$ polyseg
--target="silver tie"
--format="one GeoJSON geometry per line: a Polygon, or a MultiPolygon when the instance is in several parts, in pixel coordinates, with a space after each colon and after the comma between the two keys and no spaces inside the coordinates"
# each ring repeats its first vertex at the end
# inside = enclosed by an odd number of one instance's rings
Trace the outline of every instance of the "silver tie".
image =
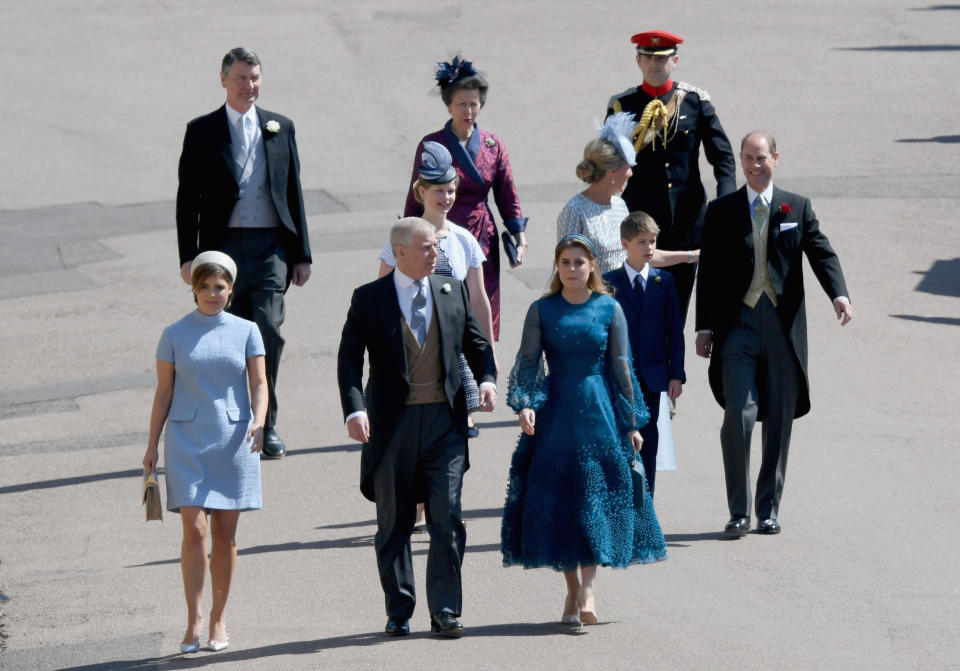
{"type": "Polygon", "coordinates": [[[426,298],[423,286],[423,280],[416,281],[417,291],[413,298],[412,302],[411,321],[410,325],[421,347],[424,343],[426,334],[426,298]]]}

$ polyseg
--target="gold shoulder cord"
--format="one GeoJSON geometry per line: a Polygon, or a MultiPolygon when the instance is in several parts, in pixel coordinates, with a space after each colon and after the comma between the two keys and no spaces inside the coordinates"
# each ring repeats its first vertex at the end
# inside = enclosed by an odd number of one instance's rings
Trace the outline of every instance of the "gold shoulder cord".
{"type": "Polygon", "coordinates": [[[676,111],[685,95],[685,91],[677,90],[667,105],[660,100],[655,98],[647,104],[642,114],[634,137],[635,143],[635,150],[639,152],[652,144],[652,149],[656,151],[657,131],[660,133],[662,148],[666,147],[667,142],[675,135],[678,123],[678,117],[676,111]]]}

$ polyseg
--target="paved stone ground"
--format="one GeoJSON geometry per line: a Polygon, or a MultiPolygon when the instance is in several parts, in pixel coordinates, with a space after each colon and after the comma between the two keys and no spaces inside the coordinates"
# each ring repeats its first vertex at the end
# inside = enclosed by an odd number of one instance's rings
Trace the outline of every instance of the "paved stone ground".
{"type": "MultiPolygon", "coordinates": [[[[0,669],[354,668],[528,668],[905,669],[960,668],[956,629],[960,608],[956,426],[960,276],[957,227],[960,193],[956,30],[960,5],[875,1],[723,4],[701,1],[644,8],[636,3],[502,2],[208,3],[54,2],[0,5],[5,85],[0,110],[9,128],[0,173],[0,607],[0,669]],[[482,423],[464,493],[468,530],[463,641],[431,639],[427,614],[418,610],[410,638],[393,642],[379,635],[384,619],[372,548],[373,510],[357,491],[358,450],[342,428],[334,377],[336,347],[351,289],[376,275],[375,255],[402,202],[415,142],[445,121],[445,109],[430,91],[431,63],[461,50],[489,75],[493,87],[480,124],[497,132],[509,148],[530,230],[531,258],[521,269],[505,272],[501,363],[511,364],[526,308],[548,281],[555,214],[578,187],[572,171],[609,95],[639,81],[627,39],[633,31],[659,26],[686,36],[677,77],[709,89],[732,139],[759,125],[775,131],[782,154],[777,183],[810,196],[844,264],[857,316],[842,332],[812,277],[808,278],[813,413],[796,424],[780,536],[725,541],[719,531],[726,519],[718,435],[720,413],[707,390],[705,361],[688,356],[688,382],[674,427],[680,469],[659,476],[657,504],[671,555],[665,564],[600,573],[601,625],[574,636],[557,625],[563,599],[562,578],[549,571],[505,570],[499,565],[499,514],[517,425],[503,406],[482,423]],[[240,43],[256,48],[265,61],[262,104],[296,120],[316,263],[308,287],[290,290],[279,426],[292,451],[286,459],[264,464],[265,509],[241,518],[239,569],[229,607],[231,649],[184,658],[176,654],[183,626],[176,518],[144,526],[136,496],[153,386],[153,352],[161,329],[191,308],[189,293],[178,277],[172,201],[184,122],[223,103],[216,72],[222,53],[240,43]]],[[[415,556],[421,578],[427,544],[418,539],[415,556]]]]}

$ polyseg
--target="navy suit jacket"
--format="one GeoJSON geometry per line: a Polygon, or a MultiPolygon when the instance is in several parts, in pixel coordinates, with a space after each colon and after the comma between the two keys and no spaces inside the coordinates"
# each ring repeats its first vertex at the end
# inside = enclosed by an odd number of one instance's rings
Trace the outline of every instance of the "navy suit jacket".
{"type": "MultiPolygon", "coordinates": [[[[374,501],[373,474],[403,411],[409,390],[409,380],[403,336],[402,315],[392,272],[355,290],[342,334],[338,355],[338,381],[344,418],[356,411],[366,410],[370,425],[370,441],[363,445],[361,457],[361,491],[368,500],[374,501]],[[369,358],[369,375],[365,389],[362,381],[365,351],[369,358]]],[[[429,278],[440,338],[445,392],[459,430],[466,436],[467,426],[466,403],[460,369],[460,354],[464,355],[478,383],[495,382],[496,371],[491,347],[483,335],[473,315],[465,285],[449,277],[433,275],[429,278]]]]}
{"type": "Polygon", "coordinates": [[[621,267],[603,275],[604,280],[615,289],[615,297],[621,305],[627,320],[630,343],[636,376],[651,393],[667,391],[669,379],[679,379],[685,382],[683,332],[677,290],[671,275],[656,268],[650,267],[642,308],[637,299],[625,268],[621,267]]]}
{"type": "MultiPolygon", "coordinates": [[[[190,121],[187,125],[179,166],[179,185],[176,204],[176,216],[180,264],[190,261],[200,252],[220,248],[226,234],[228,222],[239,195],[239,188],[234,171],[234,160],[226,107],[222,106],[213,112],[190,121]]],[[[300,168],[293,122],[287,118],[257,106],[256,110],[261,128],[271,197],[282,226],[281,230],[290,271],[295,263],[312,262],[299,172],[300,168]],[[276,132],[267,131],[266,124],[275,120],[281,128],[276,132]]]]}

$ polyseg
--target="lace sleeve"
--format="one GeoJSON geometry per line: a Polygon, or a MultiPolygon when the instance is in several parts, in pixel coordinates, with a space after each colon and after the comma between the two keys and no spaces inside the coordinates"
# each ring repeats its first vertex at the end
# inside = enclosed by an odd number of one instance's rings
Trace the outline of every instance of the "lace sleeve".
{"type": "Polygon", "coordinates": [[[516,413],[525,408],[529,408],[538,411],[546,401],[547,393],[542,348],[540,316],[538,302],[534,302],[530,307],[526,316],[519,349],[515,363],[509,377],[507,403],[516,413]]]}
{"type": "Polygon", "coordinates": [[[629,345],[629,338],[626,321],[621,306],[617,302],[614,307],[614,312],[609,329],[608,359],[607,363],[615,413],[623,431],[638,430],[647,423],[650,417],[638,383],[634,375],[632,360],[629,345]]]}

